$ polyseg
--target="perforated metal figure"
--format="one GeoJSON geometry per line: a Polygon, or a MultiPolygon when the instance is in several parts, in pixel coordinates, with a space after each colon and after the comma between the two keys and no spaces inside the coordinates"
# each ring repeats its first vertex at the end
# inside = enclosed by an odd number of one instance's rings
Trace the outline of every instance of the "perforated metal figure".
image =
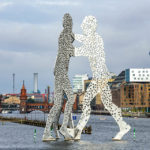
{"type": "Polygon", "coordinates": [[[110,113],[113,117],[119,126],[120,130],[118,134],[112,139],[117,140],[119,140],[129,131],[131,127],[124,122],[122,118],[121,109],[117,107],[113,102],[112,104],[112,97],[110,89],[108,85],[109,73],[107,67],[105,63],[105,56],[102,38],[96,33],[97,21],[95,17],[91,16],[86,16],[82,23],[81,27],[83,31],[83,35],[81,35],[75,34],[75,40],[82,42],[83,45],[79,48],[75,48],[75,56],[87,56],[89,60],[91,68],[93,74],[93,78],[89,86],[86,91],[83,101],[83,107],[81,116],[79,121],[74,131],[76,141],[77,140],[81,139],[81,134],[82,130],[85,126],[89,119],[91,110],[90,103],[95,96],[99,93],[100,93],[101,97],[101,99],[105,107],[110,113]]]}
{"type": "Polygon", "coordinates": [[[55,80],[54,99],[54,104],[52,108],[49,113],[47,120],[46,126],[44,131],[43,140],[44,141],[46,141],[55,140],[54,136],[53,138],[50,132],[50,129],[53,125],[56,134],[56,138],[59,138],[58,129],[58,123],[61,112],[63,100],[64,98],[64,93],[66,93],[68,100],[66,104],[64,113],[64,117],[62,125],[60,129],[60,133],[65,137],[65,140],[69,140],[73,138],[68,134],[67,128],[68,122],[72,128],[74,127],[72,119],[71,111],[72,113],[72,107],[74,103],[74,100],[72,88],[69,80],[68,73],[69,63],[70,57],[74,56],[74,48],[72,44],[74,40],[74,35],[72,32],[72,20],[71,16],[68,13],[64,15],[63,20],[63,26],[64,28],[59,37],[59,48],[54,70],[55,80]],[[70,123],[69,121],[70,119],[70,123]]]}

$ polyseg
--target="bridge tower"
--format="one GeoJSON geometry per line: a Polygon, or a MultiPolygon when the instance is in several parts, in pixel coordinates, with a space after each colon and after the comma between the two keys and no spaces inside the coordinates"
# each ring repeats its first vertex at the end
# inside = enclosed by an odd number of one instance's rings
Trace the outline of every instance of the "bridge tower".
{"type": "Polygon", "coordinates": [[[20,96],[20,113],[26,113],[27,107],[26,101],[27,99],[27,95],[26,90],[24,84],[24,80],[23,83],[20,96]]]}

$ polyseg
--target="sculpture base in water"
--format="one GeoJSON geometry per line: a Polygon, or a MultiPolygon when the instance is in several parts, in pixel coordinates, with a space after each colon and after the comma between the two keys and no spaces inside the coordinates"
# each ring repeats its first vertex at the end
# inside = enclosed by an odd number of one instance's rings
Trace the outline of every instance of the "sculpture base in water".
{"type": "Polygon", "coordinates": [[[52,136],[48,138],[42,138],[43,143],[44,142],[51,141],[56,141],[56,138],[53,138],[52,136]]]}

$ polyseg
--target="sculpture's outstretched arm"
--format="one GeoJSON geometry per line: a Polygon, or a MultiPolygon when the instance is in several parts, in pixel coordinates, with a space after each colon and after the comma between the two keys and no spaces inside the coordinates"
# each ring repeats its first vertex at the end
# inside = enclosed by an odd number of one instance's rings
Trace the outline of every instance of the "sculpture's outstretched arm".
{"type": "Polygon", "coordinates": [[[84,46],[80,46],[82,47],[77,47],[79,48],[75,47],[75,56],[88,56],[84,46]]]}
{"type": "Polygon", "coordinates": [[[84,40],[84,35],[76,34],[75,35],[75,40],[77,40],[79,42],[83,42],[84,40]]]}

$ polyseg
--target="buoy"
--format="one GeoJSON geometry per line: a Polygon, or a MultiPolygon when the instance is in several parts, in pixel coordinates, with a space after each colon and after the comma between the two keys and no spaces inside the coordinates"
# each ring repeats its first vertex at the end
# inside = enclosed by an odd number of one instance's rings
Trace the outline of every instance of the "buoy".
{"type": "Polygon", "coordinates": [[[34,129],[34,143],[36,143],[36,129],[34,129]]]}
{"type": "Polygon", "coordinates": [[[133,137],[134,135],[134,141],[136,137],[135,134],[135,127],[134,129],[134,133],[133,137]]]}

